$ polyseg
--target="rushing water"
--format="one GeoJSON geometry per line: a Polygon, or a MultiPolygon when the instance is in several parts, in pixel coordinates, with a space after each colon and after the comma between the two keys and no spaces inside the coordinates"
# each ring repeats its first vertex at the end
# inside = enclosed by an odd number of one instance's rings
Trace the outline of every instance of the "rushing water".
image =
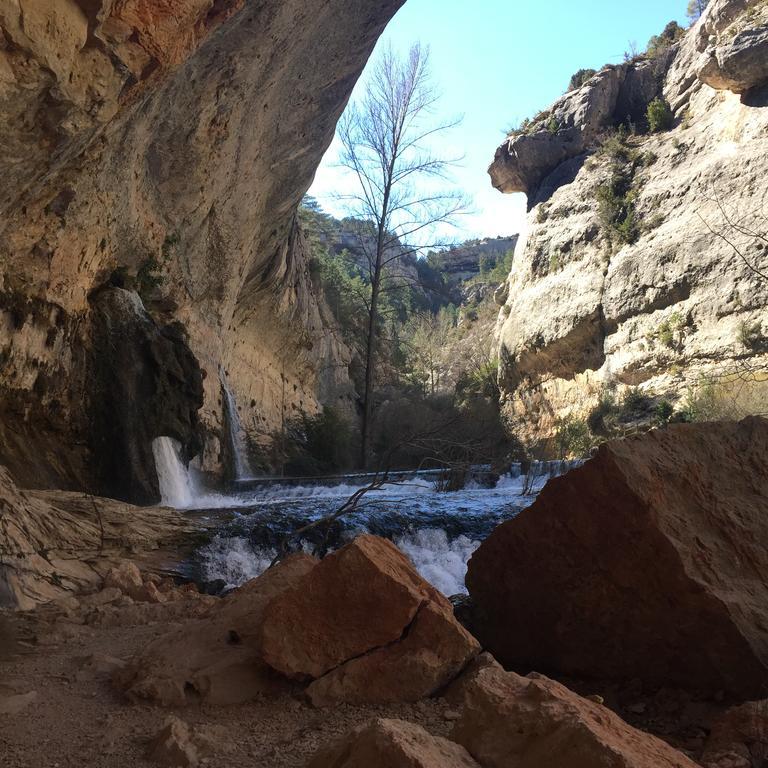
{"type": "MultiPolygon", "coordinates": [[[[447,596],[465,592],[464,580],[468,559],[486,536],[500,523],[515,516],[533,501],[535,495],[550,477],[568,468],[554,463],[540,466],[532,495],[522,495],[527,479],[516,470],[498,480],[493,487],[482,487],[473,481],[459,492],[437,492],[433,475],[415,475],[367,493],[357,507],[330,526],[310,530],[298,539],[291,539],[292,548],[312,552],[319,548],[330,550],[338,548],[361,532],[369,532],[392,540],[409,556],[421,574],[447,596]]],[[[358,477],[336,485],[262,485],[228,495],[198,493],[191,501],[180,506],[195,510],[213,533],[212,538],[198,550],[189,566],[189,574],[201,581],[231,588],[259,575],[268,567],[286,538],[295,531],[336,511],[366,481],[358,477]]]]}
{"type": "Polygon", "coordinates": [[[235,398],[228,385],[226,376],[222,370],[221,375],[221,382],[225,400],[228,423],[228,430],[236,480],[253,479],[253,473],[247,455],[245,443],[244,432],[237,407],[235,398]]]}
{"type": "Polygon", "coordinates": [[[171,437],[156,437],[152,445],[161,496],[161,503],[165,506],[169,506],[177,508],[186,508],[194,506],[196,496],[190,476],[180,457],[181,444],[171,437]]]}

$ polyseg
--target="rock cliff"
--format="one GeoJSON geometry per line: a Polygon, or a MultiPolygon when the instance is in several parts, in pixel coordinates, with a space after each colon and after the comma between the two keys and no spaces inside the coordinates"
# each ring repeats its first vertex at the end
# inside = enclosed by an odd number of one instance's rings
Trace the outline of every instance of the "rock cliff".
{"type": "Polygon", "coordinates": [[[766,305],[768,298],[768,227],[766,223],[768,110],[768,58],[765,54],[768,8],[763,1],[713,0],[700,21],[665,51],[617,66],[608,66],[503,143],[489,171],[494,185],[504,192],[527,192],[530,210],[526,232],[517,249],[499,321],[501,379],[506,412],[531,436],[551,433],[556,419],[568,415],[585,416],[607,390],[639,386],[648,394],[676,402],[701,381],[757,383],[768,364],[766,305]],[[664,98],[672,110],[670,130],[644,132],[645,109],[654,98],[664,98]],[[611,134],[622,123],[638,130],[624,137],[611,134]]]}
{"type": "MultiPolygon", "coordinates": [[[[388,0],[374,6],[354,0],[337,0],[317,6],[296,1],[251,3],[240,0],[112,0],[80,1],[0,0],[0,171],[5,182],[0,197],[0,458],[24,485],[103,489],[94,470],[93,450],[114,437],[91,432],[91,414],[110,406],[103,398],[104,328],[96,303],[103,287],[134,291],[129,336],[145,314],[146,337],[138,345],[149,368],[192,358],[201,369],[201,391],[183,375],[185,386],[153,389],[155,416],[165,407],[178,414],[195,412],[201,395],[202,467],[217,472],[221,461],[222,373],[237,397],[244,426],[251,435],[268,435],[289,414],[317,409],[319,402],[352,397],[346,370],[348,351],[328,328],[326,309],[312,288],[295,214],[357,78],[381,30],[403,0],[388,0]],[[166,345],[150,343],[161,334],[166,345]]],[[[141,417],[150,419],[138,436],[127,435],[128,452],[151,462],[146,441],[169,427],[140,407],[141,417]]],[[[188,454],[195,450],[190,418],[174,420],[188,454]]],[[[122,366],[112,376],[130,378],[135,371],[122,366]]],[[[138,404],[124,399],[118,406],[129,412],[138,404]]],[[[124,393],[143,391],[125,381],[124,393]]],[[[122,330],[109,326],[113,344],[122,330]]]]}

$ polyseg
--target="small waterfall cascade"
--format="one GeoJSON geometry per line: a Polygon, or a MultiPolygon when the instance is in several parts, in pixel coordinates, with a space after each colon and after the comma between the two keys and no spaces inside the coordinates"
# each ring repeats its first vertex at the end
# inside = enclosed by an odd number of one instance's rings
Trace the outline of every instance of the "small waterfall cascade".
{"type": "Polygon", "coordinates": [[[225,400],[228,432],[230,441],[230,446],[234,464],[235,476],[236,481],[252,479],[254,475],[249,463],[245,442],[245,433],[241,423],[234,396],[229,387],[225,375],[222,370],[221,377],[221,383],[225,400]]]}
{"type": "Polygon", "coordinates": [[[163,436],[154,439],[152,445],[161,496],[161,504],[176,508],[185,508],[192,505],[194,496],[190,474],[181,459],[181,444],[171,437],[163,436]]]}

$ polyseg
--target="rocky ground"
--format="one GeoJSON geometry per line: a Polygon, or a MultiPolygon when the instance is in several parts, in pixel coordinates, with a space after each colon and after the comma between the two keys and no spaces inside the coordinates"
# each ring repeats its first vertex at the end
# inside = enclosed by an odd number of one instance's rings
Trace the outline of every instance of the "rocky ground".
{"type": "Polygon", "coordinates": [[[420,577],[408,559],[390,542],[366,533],[320,561],[298,553],[221,598],[155,573],[151,553],[166,536],[178,536],[178,520],[160,518],[154,529],[127,505],[112,508],[100,499],[84,507],[79,497],[20,493],[3,473],[0,534],[18,550],[0,561],[0,580],[18,610],[0,615],[0,741],[5,766],[166,765],[458,768],[585,768],[692,768],[765,768],[768,753],[767,645],[765,579],[768,420],[752,417],[739,422],[681,425],[605,444],[587,464],[549,483],[532,507],[491,533],[469,563],[469,601],[456,616],[448,600],[420,577]],[[94,541],[94,509],[104,527],[94,541]],[[126,546],[130,541],[143,569],[139,569],[126,546]],[[148,537],[143,548],[135,538],[142,530],[148,537]]]}
{"type": "Polygon", "coordinates": [[[171,715],[182,717],[208,746],[201,751],[200,764],[220,767],[303,766],[318,747],[376,717],[398,718],[418,723],[431,733],[444,736],[450,728],[450,705],[439,699],[410,704],[371,706],[340,706],[319,711],[299,697],[287,695],[222,708],[205,704],[174,710],[130,703],[112,686],[109,677],[115,659],[128,659],[171,628],[160,615],[146,621],[109,628],[75,624],[68,617],[36,614],[21,621],[21,634],[27,638],[14,658],[0,662],[0,752],[4,768],[27,768],[78,767],[105,768],[154,765],[146,757],[149,744],[171,715]]]}

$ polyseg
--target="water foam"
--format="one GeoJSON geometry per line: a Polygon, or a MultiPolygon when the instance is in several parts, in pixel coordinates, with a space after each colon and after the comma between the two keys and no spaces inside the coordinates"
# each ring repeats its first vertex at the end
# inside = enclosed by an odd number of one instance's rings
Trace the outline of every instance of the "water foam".
{"type": "Polygon", "coordinates": [[[273,550],[255,550],[246,538],[217,535],[212,541],[200,550],[200,566],[203,579],[210,582],[223,581],[227,588],[234,588],[262,574],[270,565],[277,553],[273,550]]]}
{"type": "Polygon", "coordinates": [[[411,560],[421,576],[447,596],[466,593],[465,580],[468,560],[481,543],[462,534],[451,542],[443,529],[423,529],[411,534],[407,534],[395,539],[395,543],[411,560]]]}
{"type": "Polygon", "coordinates": [[[161,495],[161,504],[176,508],[187,508],[191,506],[195,495],[189,473],[180,458],[181,444],[171,437],[164,436],[153,439],[152,447],[161,495]]]}

